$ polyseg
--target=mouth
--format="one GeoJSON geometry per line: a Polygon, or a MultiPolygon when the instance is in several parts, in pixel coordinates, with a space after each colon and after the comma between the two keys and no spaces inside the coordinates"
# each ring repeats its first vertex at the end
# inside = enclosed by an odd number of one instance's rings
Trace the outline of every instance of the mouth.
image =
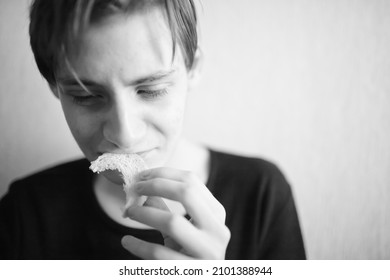
{"type": "Polygon", "coordinates": [[[136,154],[145,159],[149,156],[149,154],[155,150],[157,148],[153,148],[149,149],[140,151],[114,151],[98,152],[97,155],[100,156],[105,153],[122,154],[136,154]]]}
{"type": "Polygon", "coordinates": [[[140,157],[145,158],[153,151],[155,150],[155,148],[151,148],[153,149],[145,150],[140,152],[136,152],[136,155],[137,153],[140,157]]]}

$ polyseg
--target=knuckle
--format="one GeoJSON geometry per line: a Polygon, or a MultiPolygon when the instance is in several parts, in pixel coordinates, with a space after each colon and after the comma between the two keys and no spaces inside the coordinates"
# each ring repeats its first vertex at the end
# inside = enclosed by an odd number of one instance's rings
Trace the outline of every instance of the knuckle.
{"type": "Polygon", "coordinates": [[[184,181],[188,182],[192,182],[196,180],[197,177],[196,176],[193,172],[189,171],[184,171],[183,173],[183,177],[184,181]]]}
{"type": "Polygon", "coordinates": [[[179,229],[181,222],[181,216],[177,215],[172,215],[167,222],[165,226],[165,231],[168,233],[170,233],[177,230],[178,227],[179,229]]]}
{"type": "Polygon", "coordinates": [[[219,204],[219,214],[222,221],[225,221],[226,217],[226,211],[222,204],[219,204]]]}
{"type": "Polygon", "coordinates": [[[226,211],[224,207],[221,203],[219,203],[219,202],[215,204],[215,215],[218,220],[224,223],[225,223],[226,217],[226,211]]]}
{"type": "Polygon", "coordinates": [[[225,242],[228,242],[230,240],[231,236],[231,232],[227,226],[224,226],[222,233],[223,238],[225,242]]]}
{"type": "Polygon", "coordinates": [[[190,201],[193,197],[194,195],[193,191],[194,192],[193,188],[189,185],[183,185],[180,191],[181,200],[184,202],[190,201]]]}
{"type": "Polygon", "coordinates": [[[154,190],[156,190],[157,189],[160,184],[161,186],[161,179],[159,178],[155,178],[151,180],[150,183],[150,187],[154,190]]]}

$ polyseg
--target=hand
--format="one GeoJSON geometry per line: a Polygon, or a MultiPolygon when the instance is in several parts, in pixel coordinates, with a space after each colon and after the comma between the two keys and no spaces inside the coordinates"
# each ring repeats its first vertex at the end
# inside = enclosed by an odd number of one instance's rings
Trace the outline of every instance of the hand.
{"type": "Polygon", "coordinates": [[[127,250],[144,259],[224,259],[227,246],[230,239],[230,232],[225,225],[225,208],[216,200],[208,189],[193,173],[169,168],[163,167],[144,171],[139,174],[139,179],[133,186],[138,193],[150,197],[143,206],[131,206],[126,213],[130,218],[159,230],[163,235],[165,245],[150,243],[131,236],[125,236],[122,240],[122,244],[127,250]],[[180,202],[192,219],[188,221],[184,216],[170,212],[160,197],[180,202]]]}

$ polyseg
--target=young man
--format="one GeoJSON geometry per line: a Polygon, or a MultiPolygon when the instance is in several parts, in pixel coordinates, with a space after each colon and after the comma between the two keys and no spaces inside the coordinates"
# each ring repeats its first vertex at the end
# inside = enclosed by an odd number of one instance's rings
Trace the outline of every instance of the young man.
{"type": "Polygon", "coordinates": [[[199,74],[198,67],[201,58],[198,49],[195,6],[191,0],[115,1],[111,0],[65,1],[37,0],[32,4],[30,30],[31,44],[39,69],[60,101],[70,130],[86,158],[49,169],[14,183],[0,205],[0,251],[4,258],[99,259],[208,259],[305,258],[300,229],[290,188],[276,166],[262,160],[231,155],[211,150],[182,139],[181,133],[187,96],[199,74]],[[137,154],[143,158],[150,169],[140,173],[133,187],[139,194],[149,197],[144,206],[129,207],[126,220],[120,211],[125,201],[120,178],[114,174],[93,175],[88,170],[89,162],[107,152],[112,153],[137,154]]]}

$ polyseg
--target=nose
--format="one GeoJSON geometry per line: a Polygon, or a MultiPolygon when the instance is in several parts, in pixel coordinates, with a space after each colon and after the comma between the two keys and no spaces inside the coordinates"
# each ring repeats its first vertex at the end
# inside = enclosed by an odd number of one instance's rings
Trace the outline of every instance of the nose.
{"type": "Polygon", "coordinates": [[[107,141],[108,141],[118,149],[123,150],[131,150],[138,145],[143,139],[146,133],[147,127],[143,114],[142,104],[137,104],[136,100],[131,100],[131,98],[124,98],[113,100],[111,105],[107,112],[104,124],[103,125],[103,135],[107,141]]]}

